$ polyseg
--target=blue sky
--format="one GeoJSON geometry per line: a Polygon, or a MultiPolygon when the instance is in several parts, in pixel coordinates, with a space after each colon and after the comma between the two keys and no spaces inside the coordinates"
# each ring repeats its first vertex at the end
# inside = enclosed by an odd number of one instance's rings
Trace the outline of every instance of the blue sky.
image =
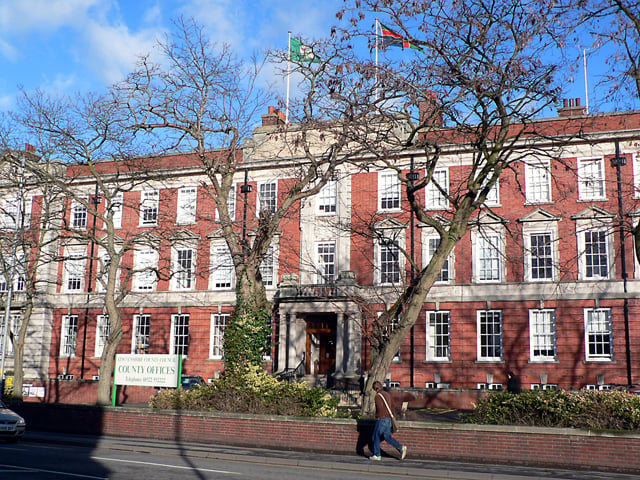
{"type": "Polygon", "coordinates": [[[309,38],[319,38],[328,36],[341,0],[115,0],[2,0],[0,7],[0,110],[8,110],[14,107],[19,85],[28,90],[38,89],[69,94],[91,91],[99,92],[128,73],[138,56],[150,51],[155,41],[171,28],[171,21],[181,15],[187,18],[193,18],[206,27],[211,40],[229,43],[238,54],[248,57],[252,52],[276,48],[287,49],[288,31],[309,38]]]}
{"type": "MultiPolygon", "coordinates": [[[[336,21],[335,13],[342,5],[342,0],[68,0],[1,0],[0,8],[0,111],[14,109],[19,86],[29,90],[40,89],[53,93],[99,92],[128,73],[139,55],[149,52],[157,39],[170,29],[172,20],[181,15],[194,18],[206,28],[212,40],[229,43],[239,55],[248,57],[252,52],[278,48],[287,49],[287,31],[311,39],[327,37],[336,21]]],[[[582,65],[578,65],[573,84],[566,93],[565,97],[585,97],[582,65]]],[[[590,68],[590,97],[595,100],[597,60],[592,58],[590,68]]],[[[284,96],[284,79],[278,79],[282,86],[280,95],[284,96]]]]}

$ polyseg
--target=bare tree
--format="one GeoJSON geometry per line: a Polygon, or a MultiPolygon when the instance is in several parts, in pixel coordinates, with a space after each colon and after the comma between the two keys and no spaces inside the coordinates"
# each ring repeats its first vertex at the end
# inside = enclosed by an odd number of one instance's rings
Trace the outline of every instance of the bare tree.
{"type": "MultiPolygon", "coordinates": [[[[124,209],[140,211],[143,202],[127,202],[126,194],[155,182],[163,182],[164,177],[147,173],[156,169],[153,160],[139,155],[139,145],[118,110],[119,104],[110,96],[101,97],[53,98],[37,93],[24,95],[16,117],[36,144],[40,160],[27,165],[30,174],[36,176],[41,184],[54,186],[64,197],[58,207],[62,214],[59,227],[62,236],[58,241],[55,260],[63,263],[75,260],[89,266],[89,283],[84,298],[69,296],[71,302],[77,302],[76,308],[84,306],[87,317],[89,308],[107,310],[110,331],[103,349],[100,363],[97,403],[103,405],[111,403],[111,389],[115,355],[123,334],[119,305],[131,294],[131,279],[143,269],[157,278],[170,276],[169,265],[137,266],[133,263],[132,252],[143,245],[156,249],[170,237],[170,233],[158,230],[171,223],[158,219],[157,235],[151,235],[147,232],[120,231],[115,224],[124,209]],[[69,246],[79,247],[71,253],[69,246]]],[[[45,230],[53,226],[46,223],[41,227],[45,230]]]]}
{"type": "MultiPolygon", "coordinates": [[[[416,269],[415,277],[405,285],[391,305],[375,322],[369,335],[371,351],[367,392],[363,407],[365,414],[373,412],[372,383],[383,380],[402,341],[416,323],[426,297],[454,246],[465,234],[481,210],[502,172],[522,159],[522,142],[538,135],[533,119],[554,102],[559,91],[553,81],[557,68],[545,53],[557,46],[553,2],[488,2],[481,0],[454,3],[442,1],[429,2],[347,1],[347,9],[338,14],[357,27],[345,34],[349,39],[364,33],[358,27],[366,22],[370,13],[378,15],[408,41],[422,48],[422,52],[405,56],[401,62],[381,62],[377,67],[378,92],[395,107],[379,112],[387,121],[402,122],[402,135],[387,138],[388,149],[379,143],[371,145],[371,152],[385,168],[396,169],[405,187],[408,201],[417,221],[434,230],[441,239],[428,264],[416,269]],[[451,179],[451,185],[443,184],[435,174],[441,160],[456,150],[470,160],[465,178],[451,179]],[[434,214],[421,200],[428,185],[449,204],[448,210],[434,214]],[[407,178],[410,154],[414,157],[424,177],[417,180],[407,178]],[[416,113],[415,106],[423,102],[422,116],[416,113]],[[399,323],[390,329],[391,321],[400,317],[399,323]]],[[[394,243],[395,238],[386,238],[387,242],[394,243]]]]}
{"type": "Polygon", "coordinates": [[[31,368],[40,369],[43,355],[48,357],[48,345],[39,345],[37,341],[38,335],[32,335],[29,352],[25,352],[27,333],[38,326],[32,325],[32,316],[50,285],[50,280],[42,271],[55,260],[52,250],[58,241],[57,228],[39,228],[40,225],[60,225],[60,191],[51,183],[43,182],[41,177],[28,174],[39,161],[38,157],[33,151],[5,150],[3,165],[8,175],[5,186],[9,187],[9,191],[3,197],[3,207],[0,213],[3,220],[0,232],[0,240],[3,246],[0,261],[6,294],[2,305],[4,316],[8,310],[20,308],[20,315],[12,315],[5,323],[6,333],[13,348],[14,364],[14,396],[21,399],[25,369],[25,353],[30,354],[31,368]],[[32,364],[37,360],[41,364],[32,364]]]}
{"type": "MultiPolygon", "coordinates": [[[[238,60],[228,46],[213,45],[194,21],[181,20],[177,22],[178,34],[161,43],[162,62],[154,63],[148,58],[142,59],[138,68],[118,89],[118,99],[129,109],[136,132],[153,132],[163,137],[168,151],[185,150],[194,151],[208,180],[204,186],[216,202],[222,234],[231,254],[236,278],[236,305],[231,323],[225,331],[225,358],[228,368],[233,362],[246,362],[246,344],[234,346],[232,333],[237,326],[251,320],[256,328],[267,323],[271,310],[262,280],[260,266],[283,220],[298,210],[301,201],[318,193],[334,174],[338,166],[354,158],[363,147],[351,143],[354,136],[365,132],[365,118],[374,111],[371,93],[360,95],[370,84],[357,83],[341,65],[335,66],[334,60],[340,60],[337,49],[317,44],[318,54],[311,59],[300,58],[293,62],[293,71],[301,78],[300,93],[291,109],[290,119],[280,118],[267,133],[256,133],[250,142],[243,143],[252,133],[257,115],[265,109],[270,92],[257,87],[262,67],[256,60],[250,66],[238,60]],[[227,207],[235,184],[243,181],[250,171],[266,161],[277,163],[284,188],[278,191],[278,198],[262,198],[263,192],[257,192],[260,208],[240,229],[235,224],[227,207]],[[336,96],[338,81],[342,97],[336,96]],[[245,226],[252,234],[244,236],[245,226]]],[[[275,53],[273,58],[284,62],[287,56],[275,53]]],[[[251,357],[260,361],[262,351],[251,357]]]]}

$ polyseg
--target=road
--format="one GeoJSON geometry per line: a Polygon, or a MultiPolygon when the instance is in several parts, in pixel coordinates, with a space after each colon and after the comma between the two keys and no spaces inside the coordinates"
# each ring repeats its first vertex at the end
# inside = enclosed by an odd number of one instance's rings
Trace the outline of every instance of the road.
{"type": "Polygon", "coordinates": [[[24,439],[16,444],[0,444],[0,480],[124,480],[141,479],[164,480],[207,480],[220,479],[285,480],[302,479],[335,480],[394,479],[398,478],[436,480],[448,479],[465,480],[529,480],[533,479],[582,480],[640,480],[640,475],[606,473],[523,467],[512,467],[423,460],[409,458],[402,462],[390,456],[376,463],[355,455],[333,455],[199,444],[184,444],[157,440],[53,434],[41,432],[28,432],[24,439]]]}

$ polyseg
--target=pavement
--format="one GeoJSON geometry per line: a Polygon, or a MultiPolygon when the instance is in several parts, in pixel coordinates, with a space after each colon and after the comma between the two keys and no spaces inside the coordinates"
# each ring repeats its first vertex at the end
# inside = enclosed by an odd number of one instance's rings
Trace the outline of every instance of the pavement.
{"type": "Polygon", "coordinates": [[[440,460],[412,459],[410,450],[404,462],[395,457],[383,455],[382,461],[374,462],[360,455],[326,454],[304,451],[288,451],[259,448],[181,442],[125,437],[80,435],[28,430],[22,441],[26,443],[50,443],[61,444],[154,454],[215,459],[263,464],[315,468],[329,468],[334,471],[355,472],[371,472],[378,475],[385,474],[425,479],[431,478],[461,480],[524,480],[539,479],[564,480],[640,480],[640,475],[603,472],[568,470],[554,468],[534,467],[457,462],[449,462],[440,460]]]}

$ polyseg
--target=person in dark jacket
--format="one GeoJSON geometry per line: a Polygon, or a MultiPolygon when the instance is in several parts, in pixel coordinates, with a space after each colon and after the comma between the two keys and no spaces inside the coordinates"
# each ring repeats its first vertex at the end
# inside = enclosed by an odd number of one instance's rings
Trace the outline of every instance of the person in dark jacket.
{"type": "Polygon", "coordinates": [[[384,440],[400,452],[400,458],[404,460],[407,453],[407,447],[399,443],[391,434],[391,413],[393,406],[390,395],[384,390],[381,382],[377,381],[373,383],[373,388],[376,392],[375,399],[376,411],[375,415],[376,419],[373,435],[373,454],[369,458],[370,460],[377,461],[381,460],[381,449],[380,451],[381,440],[384,440]]]}
{"type": "Polygon", "coordinates": [[[507,391],[510,393],[519,394],[521,391],[521,385],[520,381],[516,375],[511,371],[509,371],[507,375],[507,391]]]}

